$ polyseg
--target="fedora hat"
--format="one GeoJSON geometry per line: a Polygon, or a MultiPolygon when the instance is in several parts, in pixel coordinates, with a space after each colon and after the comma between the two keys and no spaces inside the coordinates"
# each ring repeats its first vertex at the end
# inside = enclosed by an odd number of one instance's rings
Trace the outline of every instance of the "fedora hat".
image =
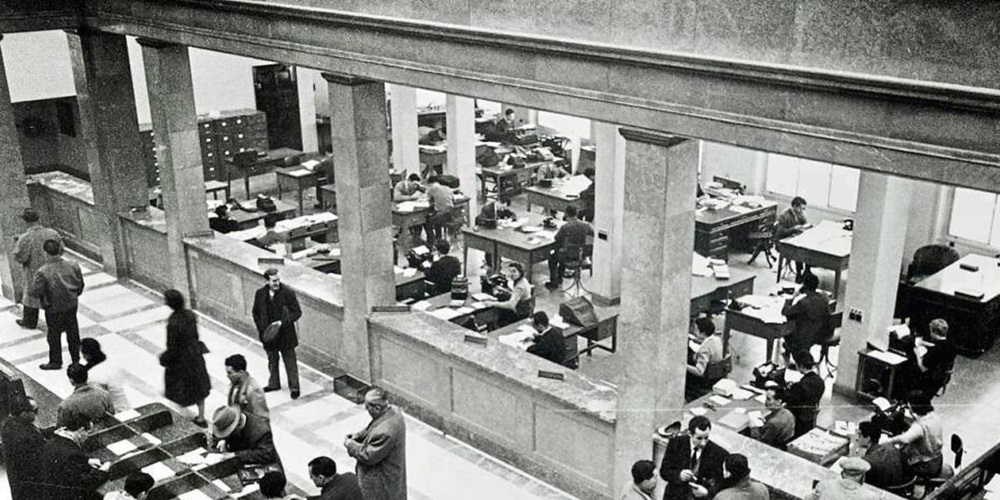
{"type": "Polygon", "coordinates": [[[211,429],[212,433],[216,438],[223,439],[229,436],[239,425],[243,416],[241,411],[235,408],[227,406],[222,406],[215,410],[211,424],[211,429]]]}

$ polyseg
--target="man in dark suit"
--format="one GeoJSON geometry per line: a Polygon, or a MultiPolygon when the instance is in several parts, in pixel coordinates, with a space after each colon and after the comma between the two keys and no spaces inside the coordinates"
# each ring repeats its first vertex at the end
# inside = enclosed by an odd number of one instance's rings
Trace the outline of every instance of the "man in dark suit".
{"type": "Polygon", "coordinates": [[[281,284],[277,269],[271,268],[265,271],[264,276],[267,284],[256,292],[252,312],[254,321],[268,358],[269,380],[268,384],[264,389],[265,393],[281,389],[279,369],[279,356],[283,358],[292,400],[300,396],[300,387],[295,349],[298,344],[295,322],[301,317],[301,310],[295,294],[281,284]],[[279,329],[273,339],[265,340],[265,332],[269,327],[279,329]]]}
{"type": "Polygon", "coordinates": [[[561,286],[566,261],[580,259],[587,243],[587,238],[593,234],[593,229],[591,225],[578,219],[578,209],[574,206],[567,206],[565,212],[565,223],[558,231],[555,236],[555,243],[548,261],[550,278],[545,287],[554,290],[561,286]]]}
{"type": "Polygon", "coordinates": [[[233,455],[241,464],[276,465],[281,468],[281,461],[274,444],[272,432],[268,420],[263,417],[242,412],[238,407],[223,406],[216,409],[210,426],[211,436],[209,446],[220,452],[233,455]]]}
{"type": "Polygon", "coordinates": [[[48,500],[88,500],[101,498],[96,489],[108,480],[108,472],[111,462],[102,463],[90,460],[83,450],[83,445],[90,433],[91,421],[83,415],[74,414],[59,428],[54,431],[54,436],[42,446],[40,454],[40,476],[44,484],[40,486],[43,494],[36,497],[48,500]]]}
{"type": "Polygon", "coordinates": [[[426,279],[433,283],[433,287],[427,294],[432,296],[450,292],[453,279],[462,274],[462,262],[456,257],[449,255],[450,249],[450,243],[444,239],[437,239],[434,244],[435,250],[437,254],[437,259],[431,263],[425,272],[426,279]]]}
{"type": "Polygon", "coordinates": [[[811,354],[807,351],[801,351],[793,356],[797,367],[803,374],[801,379],[788,388],[786,396],[786,404],[788,409],[795,417],[795,437],[803,435],[815,426],[819,403],[825,391],[825,384],[822,378],[817,372],[817,366],[811,354]]]}
{"type": "Polygon", "coordinates": [[[321,489],[321,494],[314,500],[364,500],[356,475],[350,472],[338,474],[336,462],[331,458],[324,456],[314,458],[308,464],[309,475],[315,485],[321,489]]]}
{"type": "Polygon", "coordinates": [[[787,299],[781,313],[790,320],[794,320],[794,329],[784,340],[785,350],[783,354],[786,360],[788,356],[803,350],[808,350],[816,343],[832,333],[830,329],[830,316],[829,303],[825,295],[817,290],[819,282],[818,278],[810,272],[806,272],[799,292],[791,298],[787,299]]]}
{"type": "Polygon", "coordinates": [[[537,333],[534,335],[534,342],[526,351],[558,364],[562,364],[565,357],[565,343],[561,332],[552,328],[549,324],[549,320],[545,311],[534,312],[532,319],[533,326],[537,333]]]}
{"type": "Polygon", "coordinates": [[[683,500],[712,498],[723,485],[723,462],[729,454],[726,450],[709,440],[712,425],[708,418],[701,416],[695,416],[689,421],[687,434],[672,438],[668,443],[660,469],[660,475],[667,482],[663,500],[683,500]]]}
{"type": "Polygon", "coordinates": [[[11,416],[5,420],[0,436],[2,438],[5,464],[13,500],[30,500],[40,497],[36,490],[41,465],[39,454],[45,442],[44,438],[34,423],[37,413],[37,405],[33,399],[19,395],[11,403],[11,416]]]}
{"type": "Polygon", "coordinates": [[[39,367],[43,370],[58,370],[62,368],[62,332],[66,333],[70,356],[73,363],[79,363],[80,340],[77,316],[78,298],[85,288],[80,265],[62,258],[62,244],[54,239],[44,241],[43,248],[50,258],[34,275],[30,295],[39,299],[45,311],[46,322],[48,326],[47,338],[49,349],[49,361],[39,367]]]}

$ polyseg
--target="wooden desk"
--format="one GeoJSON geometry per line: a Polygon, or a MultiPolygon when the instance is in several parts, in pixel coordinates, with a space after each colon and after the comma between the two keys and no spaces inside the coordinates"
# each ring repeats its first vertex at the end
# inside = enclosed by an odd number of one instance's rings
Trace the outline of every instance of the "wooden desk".
{"type": "MultiPolygon", "coordinates": [[[[401,202],[392,202],[392,211],[393,225],[400,229],[399,244],[401,253],[405,254],[413,245],[410,233],[410,227],[425,225],[428,216],[433,212],[430,207],[417,208],[410,211],[403,211],[399,209],[401,202]]],[[[464,210],[466,220],[471,220],[469,202],[469,198],[456,196],[455,203],[455,208],[464,210]]]]}
{"type": "MultiPolygon", "coordinates": [[[[230,188],[229,184],[219,181],[212,180],[204,182],[206,195],[212,195],[213,199],[217,200],[219,191],[225,192],[225,200],[229,200],[231,196],[230,188]]],[[[163,206],[162,195],[162,189],[159,185],[150,189],[150,194],[149,196],[151,204],[155,203],[155,207],[162,208],[163,206]]]]}
{"type": "Polygon", "coordinates": [[[300,164],[292,167],[284,167],[276,168],[275,171],[278,188],[278,198],[282,200],[282,195],[286,186],[294,187],[298,195],[299,216],[303,214],[303,193],[304,189],[317,186],[321,181],[321,177],[319,173],[308,169],[300,164]]]}
{"type": "Polygon", "coordinates": [[[738,297],[753,294],[755,274],[747,270],[730,267],[730,280],[719,280],[712,276],[692,276],[691,289],[691,314],[693,315],[709,311],[713,301],[723,301],[730,297],[738,297]]]}
{"type": "Polygon", "coordinates": [[[858,352],[859,356],[855,389],[859,396],[869,399],[884,397],[895,401],[902,400],[906,394],[902,394],[901,387],[897,382],[902,366],[906,363],[906,358],[892,353],[886,353],[873,349],[865,349],[858,352]]]}
{"type": "Polygon", "coordinates": [[[783,265],[785,260],[797,261],[810,266],[833,270],[835,274],[835,282],[832,297],[837,298],[840,285],[842,271],[848,268],[852,241],[852,232],[843,229],[842,224],[829,221],[822,221],[816,226],[806,230],[801,234],[776,241],[776,247],[779,253],[777,278],[776,283],[781,281],[783,265]]]}
{"type": "MultiPolygon", "coordinates": [[[[570,325],[569,327],[561,330],[564,340],[564,354],[559,364],[574,369],[578,368],[580,352],[578,350],[578,342],[577,338],[582,328],[575,325],[570,325]]],[[[487,335],[491,342],[500,342],[499,338],[508,335],[517,331],[523,326],[532,324],[532,320],[527,318],[490,332],[487,335]]],[[[523,350],[527,354],[528,345],[520,345],[516,348],[523,350]]]]}
{"type": "MultiPolygon", "coordinates": [[[[252,228],[258,225],[259,223],[269,213],[258,210],[251,212],[240,210],[231,210],[229,213],[230,217],[237,221],[239,231],[252,228]]],[[[287,219],[295,217],[295,206],[281,200],[274,200],[277,209],[274,213],[281,220],[287,219]]]]}
{"type": "MultiPolygon", "coordinates": [[[[475,319],[478,324],[485,324],[490,329],[494,328],[498,320],[499,314],[495,306],[476,309],[471,312],[458,315],[449,319],[450,322],[461,325],[471,318],[475,319]]],[[[429,314],[438,309],[446,308],[450,308],[452,300],[449,292],[429,297],[425,300],[431,304],[430,308],[426,311],[429,314]]],[[[470,294],[461,307],[471,306],[474,301],[470,294]]]]}
{"type": "Polygon", "coordinates": [[[526,209],[530,213],[533,204],[540,205],[544,208],[543,213],[548,214],[551,210],[565,212],[567,206],[575,206],[578,210],[582,211],[584,207],[584,203],[579,195],[569,195],[561,191],[559,187],[545,188],[537,186],[532,186],[525,189],[527,196],[527,205],[526,209]]]}
{"type": "Polygon", "coordinates": [[[530,183],[533,176],[539,167],[550,162],[536,162],[534,163],[528,163],[522,168],[514,168],[506,166],[487,167],[483,167],[480,172],[481,184],[481,191],[484,197],[491,192],[495,193],[499,198],[507,199],[521,192],[521,186],[530,183]],[[494,186],[494,191],[489,191],[487,187],[487,181],[492,181],[494,186]]]}
{"type": "MultiPolygon", "coordinates": [[[[338,217],[330,212],[320,212],[307,216],[303,216],[279,221],[274,231],[284,237],[288,242],[292,243],[293,251],[305,249],[305,239],[310,238],[318,238],[325,242],[333,242],[337,239],[338,225],[338,217]]],[[[249,241],[263,236],[266,232],[263,226],[259,225],[244,230],[236,231],[227,234],[224,236],[243,241],[249,241]]]]}
{"type": "Polygon", "coordinates": [[[988,350],[995,341],[1000,323],[1000,263],[997,259],[980,255],[970,254],[914,285],[911,290],[911,324],[923,329],[932,319],[941,318],[949,323],[948,335],[964,355],[979,355],[988,350]],[[963,289],[984,295],[980,298],[954,293],[963,289]],[[973,271],[961,269],[962,265],[976,266],[979,270],[973,271]]]}
{"type": "Polygon", "coordinates": [[[228,157],[224,159],[224,164],[226,172],[227,185],[231,184],[234,174],[243,177],[245,185],[246,198],[250,199],[250,189],[249,185],[251,176],[259,175],[269,173],[278,165],[284,163],[288,157],[302,155],[301,151],[296,150],[289,148],[278,148],[269,151],[263,156],[259,156],[255,164],[247,168],[238,167],[233,162],[233,157],[228,157]]]}
{"type": "Polygon", "coordinates": [[[746,312],[727,309],[725,316],[723,334],[723,352],[728,353],[729,338],[732,330],[740,331],[746,334],[766,340],[766,359],[769,361],[773,359],[775,340],[780,339],[791,333],[794,327],[794,322],[787,321],[779,324],[773,323],[766,323],[758,317],[746,312]]]}
{"type": "Polygon", "coordinates": [[[707,209],[696,210],[695,240],[695,251],[705,256],[727,260],[729,248],[741,241],[745,241],[750,232],[772,230],[777,216],[777,203],[766,200],[762,206],[755,208],[736,208],[732,206],[717,210],[707,209]]]}
{"type": "MultiPolygon", "coordinates": [[[[471,229],[464,227],[463,232],[464,237],[463,262],[468,262],[468,251],[470,247],[493,254],[494,262],[490,264],[495,270],[502,257],[522,263],[530,282],[531,272],[534,264],[547,260],[555,243],[554,238],[547,235],[555,230],[547,230],[540,233],[526,233],[510,228],[499,226],[494,229],[485,229],[477,226],[471,229]]],[[[520,214],[518,220],[527,219],[527,225],[537,226],[541,224],[542,216],[535,214],[520,214]]]]}

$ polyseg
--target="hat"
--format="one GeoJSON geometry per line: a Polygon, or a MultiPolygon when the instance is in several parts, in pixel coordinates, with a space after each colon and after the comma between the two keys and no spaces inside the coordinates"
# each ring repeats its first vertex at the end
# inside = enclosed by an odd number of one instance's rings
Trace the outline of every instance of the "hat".
{"type": "Polygon", "coordinates": [[[29,223],[36,222],[40,219],[38,212],[31,208],[25,208],[21,216],[22,220],[29,223]]]}
{"type": "Polygon", "coordinates": [[[243,414],[238,409],[227,406],[222,406],[215,410],[211,424],[211,430],[214,437],[222,439],[227,437],[234,431],[235,431],[241,420],[243,414]]]}
{"type": "Polygon", "coordinates": [[[840,465],[842,470],[846,473],[856,475],[862,474],[870,470],[871,466],[867,461],[859,457],[850,457],[843,460],[840,465]]]}

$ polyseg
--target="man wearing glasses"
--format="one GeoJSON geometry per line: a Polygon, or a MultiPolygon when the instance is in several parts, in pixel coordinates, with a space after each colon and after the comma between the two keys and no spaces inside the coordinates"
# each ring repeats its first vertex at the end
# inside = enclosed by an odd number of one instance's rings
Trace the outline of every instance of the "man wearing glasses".
{"type": "Polygon", "coordinates": [[[384,500],[405,500],[407,496],[405,454],[405,423],[401,413],[389,405],[386,390],[373,386],[365,395],[365,407],[372,419],[368,426],[360,432],[347,435],[344,444],[349,455],[357,461],[356,470],[361,489],[365,498],[384,500]]]}

